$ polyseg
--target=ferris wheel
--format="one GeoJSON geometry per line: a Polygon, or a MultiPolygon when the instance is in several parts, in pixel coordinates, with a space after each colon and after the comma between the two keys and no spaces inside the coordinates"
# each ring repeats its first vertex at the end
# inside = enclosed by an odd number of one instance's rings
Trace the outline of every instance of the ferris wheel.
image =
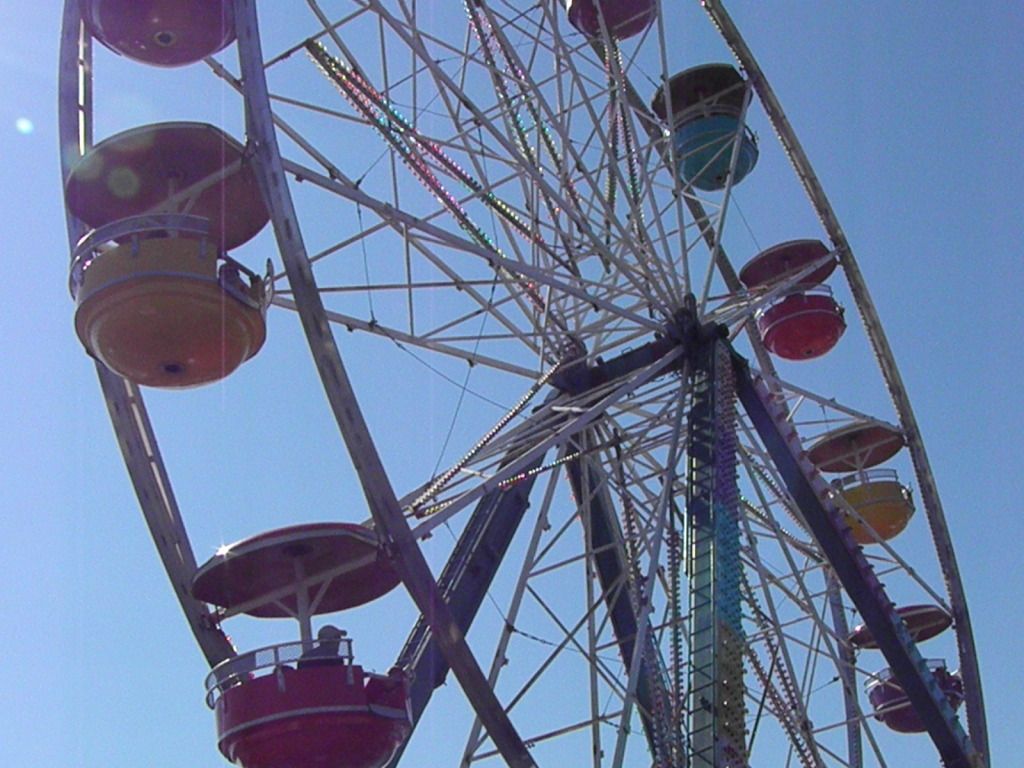
{"type": "MultiPolygon", "coordinates": [[[[721,3],[659,3],[655,0],[502,1],[312,0],[257,5],[251,0],[66,0],[61,57],[61,138],[76,331],[95,365],[139,503],[189,624],[211,668],[205,687],[223,756],[245,767],[430,765],[433,735],[416,728],[438,708],[465,705],[460,765],[715,766],[882,766],[941,759],[946,766],[987,766],[986,722],[967,605],[925,448],[889,346],[846,237],[764,73],[721,3]],[[363,495],[345,514],[255,531],[234,520],[239,541],[198,564],[140,386],[160,390],[160,404],[192,418],[190,388],[248,375],[282,338],[314,365],[321,385],[288,398],[326,397],[363,495]],[[101,114],[105,68],[133,68],[170,91],[199,71],[209,72],[194,107],[211,93],[229,104],[240,132],[184,113],[94,137],[93,90],[101,114]],[[782,191],[810,202],[804,217],[763,244],[741,222],[782,191]],[[405,592],[416,607],[408,623],[369,639],[335,627],[405,592]],[[233,647],[226,624],[294,618],[298,630],[255,648],[233,647]],[[718,57],[695,61],[677,39],[681,28],[719,42],[718,57]],[[828,372],[859,333],[866,358],[828,372]],[[372,672],[358,649],[371,646],[391,661],[372,672]],[[857,401],[869,389],[889,395],[891,410],[857,401]],[[287,316],[300,322],[305,342],[278,331],[287,316]],[[426,381],[440,382],[449,395],[434,402],[426,381]],[[426,420],[440,417],[446,428],[428,437],[426,420]],[[786,165],[794,170],[787,188],[774,178],[786,165]]],[[[285,380],[279,367],[248,380],[273,399],[285,380]]],[[[236,452],[245,453],[260,425],[239,418],[236,452]]]]}

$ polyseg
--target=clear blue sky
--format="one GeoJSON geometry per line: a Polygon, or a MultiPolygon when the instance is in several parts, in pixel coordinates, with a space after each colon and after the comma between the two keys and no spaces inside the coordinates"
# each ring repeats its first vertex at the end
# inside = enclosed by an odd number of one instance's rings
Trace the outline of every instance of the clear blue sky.
{"type": "MultiPolygon", "coordinates": [[[[1020,467],[1022,354],[1022,130],[1024,17],[1012,3],[966,4],[939,3],[734,3],[732,10],[810,155],[856,252],[899,362],[929,449],[968,592],[985,686],[994,764],[1009,765],[1024,748],[1020,718],[1022,612],[1020,467]]],[[[0,337],[7,366],[0,382],[0,577],[4,586],[0,638],[0,762],[10,766],[65,765],[107,768],[222,765],[200,687],[206,670],[159,566],[115,444],[92,366],[73,334],[56,133],[56,69],[61,5],[55,0],[8,2],[0,6],[0,139],[0,241],[5,245],[8,289],[0,306],[0,337]]],[[[157,427],[201,562],[219,545],[288,522],[366,516],[294,323],[275,320],[266,353],[228,382],[191,394],[202,425],[166,417],[157,427]],[[236,426],[247,418],[262,421],[246,444],[236,426]]],[[[115,75],[112,66],[106,97],[106,131],[150,120],[188,118],[188,97],[148,88],[146,74],[115,75]]],[[[355,628],[356,647],[383,668],[405,638],[407,624],[390,626],[379,613],[355,628]]],[[[711,35],[708,27],[679,33],[679,68],[695,64],[686,51],[711,35]]],[[[415,427],[443,437],[451,413],[438,413],[415,427]]],[[[204,110],[233,110],[225,119],[237,133],[237,103],[227,98],[204,110]]],[[[383,398],[369,406],[372,419],[384,420],[391,405],[383,398]]],[[[443,725],[433,719],[421,735],[444,742],[443,725]]],[[[763,203],[737,193],[745,214],[763,203]]],[[[453,396],[441,386],[436,401],[449,404],[453,396]]],[[[164,394],[149,399],[158,410],[169,402],[164,394]]],[[[384,428],[396,433],[408,426],[397,420],[384,428]]],[[[362,367],[369,401],[370,370],[362,367]]]]}

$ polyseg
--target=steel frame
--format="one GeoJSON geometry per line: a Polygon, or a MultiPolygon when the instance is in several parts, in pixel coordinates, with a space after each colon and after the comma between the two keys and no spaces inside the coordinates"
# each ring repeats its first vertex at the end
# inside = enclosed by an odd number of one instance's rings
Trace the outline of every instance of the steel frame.
{"type": "MultiPolygon", "coordinates": [[[[434,240],[483,258],[494,267],[531,276],[549,288],[612,312],[648,331],[661,327],[636,311],[624,311],[612,293],[602,296],[556,278],[542,268],[531,273],[523,255],[508,259],[368,196],[327,162],[328,175],[281,161],[273,125],[297,138],[269,108],[253,0],[235,0],[248,126],[294,299],[278,301],[299,311],[326,391],[375,518],[403,559],[402,578],[440,641],[425,654],[436,670],[441,654],[449,662],[509,765],[532,765],[532,758],[492,693],[494,670],[486,681],[462,638],[489,582],[487,575],[454,587],[458,580],[434,582],[413,537],[428,533],[431,526],[409,529],[366,428],[327,321],[359,326],[359,320],[323,308],[284,180],[286,172],[311,180],[369,208],[430,259],[434,240]]],[[[835,572],[882,643],[886,655],[950,766],[984,766],[988,745],[973,639],[957,566],[920,434],[880,323],[847,242],[824,193],[760,69],[719,2],[704,4],[747,72],[839,254],[908,441],[953,608],[968,700],[971,739],[962,732],[893,614],[884,594],[865,574],[871,568],[847,552],[841,525],[818,530],[809,518],[833,520],[814,472],[793,459],[793,439],[784,433],[787,415],[768,397],[768,386],[777,394],[782,388],[758,339],[751,341],[767,381],[751,382],[741,361],[736,363],[743,402],[822,548],[841,563],[835,572]]],[[[97,363],[99,378],[142,510],[189,623],[211,666],[235,653],[209,610],[187,593],[195,561],[140,393],[97,363]]],[[[495,509],[505,509],[511,519],[483,536],[490,544],[507,545],[522,516],[534,474],[521,486],[502,486],[510,477],[539,468],[543,449],[568,446],[588,437],[608,408],[668,369],[678,355],[670,354],[565,425],[572,425],[461,496],[459,508],[483,496],[473,517],[495,522],[495,509]]],[[[77,1],[66,0],[61,51],[60,128],[63,175],[91,143],[90,39],[82,26],[77,1]]],[[[614,545],[616,517],[597,465],[577,458],[567,464],[578,497],[588,496],[592,521],[605,521],[604,531],[591,529],[588,551],[598,562],[614,554],[617,562],[598,572],[614,625],[626,593],[612,589],[622,578],[621,549],[614,545]],[[604,493],[581,493],[590,484],[604,493]]],[[[656,730],[650,718],[658,692],[645,691],[641,649],[651,623],[642,610],[633,654],[625,652],[628,627],[617,633],[630,676],[619,731],[626,722],[634,688],[649,738],[656,730]]],[[[738,290],[738,281],[719,240],[726,206],[711,218],[695,196],[683,194],[684,199],[730,290],[738,290]]],[[[619,68],[612,77],[642,128],[650,131],[656,125],[619,68]]],[[[479,7],[490,28],[480,27],[515,70],[520,63],[485,6],[479,7]]],[[[643,276],[609,249],[601,257],[620,268],[635,289],[643,276]]],[[[843,635],[841,599],[830,580],[826,587],[836,623],[833,633],[843,635]]],[[[576,209],[540,176],[531,178],[551,201],[576,209]]],[[[365,4],[403,36],[409,31],[373,0],[365,4]]],[[[479,356],[476,360],[527,378],[530,371],[479,356]]],[[[856,727],[850,727],[849,764],[861,763],[856,727]]],[[[68,233],[72,251],[85,228],[68,214],[68,233]]],[[[425,348],[465,358],[457,349],[426,338],[425,348]]],[[[847,724],[862,719],[854,696],[847,698],[847,724]]],[[[534,166],[510,142],[504,148],[530,171],[534,166]]],[[[406,43],[426,61],[429,55],[413,34],[406,43]]],[[[468,558],[481,558],[480,541],[465,546],[468,558]]],[[[470,157],[475,153],[469,132],[459,137],[470,157]]],[[[549,339],[542,346],[552,363],[557,345],[549,339]]],[[[668,491],[653,518],[668,514],[668,491]]],[[[397,337],[401,331],[364,327],[370,332],[397,337]]],[[[656,524],[650,552],[658,552],[660,531],[656,524]]],[[[593,116],[596,135],[608,145],[595,112],[593,116]]],[[[595,648],[596,626],[588,629],[590,651],[595,648]]],[[[526,342],[515,323],[509,321],[509,331],[526,342]]],[[[683,283],[674,282],[676,292],[689,284],[688,266],[683,283]]],[[[490,63],[496,81],[508,76],[490,63]]],[[[478,295],[478,304],[490,312],[490,302],[478,295]]],[[[621,763],[621,737],[616,746],[616,760],[621,763]]],[[[707,300],[710,272],[700,301],[707,300]]],[[[671,307],[671,296],[664,295],[664,311],[671,307]]],[[[601,241],[595,232],[586,230],[593,243],[601,241]]],[[[425,339],[411,332],[403,340],[425,339]]],[[[665,37],[660,17],[657,34],[665,37]]],[[[556,114],[544,113],[557,126],[556,114]]]]}

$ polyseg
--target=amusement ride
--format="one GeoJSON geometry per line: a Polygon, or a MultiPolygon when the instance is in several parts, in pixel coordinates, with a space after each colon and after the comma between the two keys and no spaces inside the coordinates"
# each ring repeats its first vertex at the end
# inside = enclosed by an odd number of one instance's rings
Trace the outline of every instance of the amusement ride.
{"type": "MultiPolygon", "coordinates": [[[[97,373],[129,474],[160,557],[210,671],[204,686],[222,755],[243,768],[362,768],[432,764],[432,738],[416,727],[438,707],[463,706],[459,765],[733,768],[781,766],[988,766],[985,712],[968,610],[940,499],[909,399],[852,249],[773,89],[722,1],[588,0],[240,0],[65,0],[60,67],[60,131],[75,330],[97,373]],[[161,453],[159,418],[202,419],[198,388],[249,376],[279,343],[298,344],[284,318],[297,319],[321,387],[286,392],[283,366],[244,380],[268,398],[323,398],[356,474],[344,512],[291,510],[288,525],[247,531],[245,518],[225,522],[238,538],[199,563],[186,532],[170,455],[161,453]],[[196,73],[223,100],[234,116],[217,125],[183,113],[98,136],[106,72],[192,86],[196,73]],[[775,225],[785,235],[765,244],[744,232],[749,207],[777,206],[785,168],[808,215],[775,225]],[[378,604],[406,606],[371,638],[338,628],[378,604]],[[248,620],[276,638],[258,647],[235,647],[226,629],[248,620]],[[680,42],[698,34],[717,42],[718,58],[693,60],[706,47],[680,42]],[[830,374],[845,344],[865,359],[830,374]],[[435,406],[431,386],[448,388],[447,413],[435,406]],[[427,420],[451,426],[427,439],[427,420]],[[388,663],[364,667],[363,651],[388,663]]],[[[230,456],[207,456],[226,510],[231,507],[230,465],[257,442],[239,437],[230,456]]],[[[239,434],[259,429],[259,417],[238,413],[239,434]]],[[[310,456],[307,472],[328,471],[310,456]]]]}

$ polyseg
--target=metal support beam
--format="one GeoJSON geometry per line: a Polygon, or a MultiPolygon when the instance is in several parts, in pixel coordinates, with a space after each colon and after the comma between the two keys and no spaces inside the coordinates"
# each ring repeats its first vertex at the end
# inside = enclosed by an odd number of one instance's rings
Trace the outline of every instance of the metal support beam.
{"type": "Polygon", "coordinates": [[[733,360],[739,397],[803,517],[838,578],[865,621],[914,709],[925,725],[947,768],[977,768],[983,764],[982,757],[962,728],[956,715],[912,639],[859,545],[855,543],[841,512],[830,500],[830,489],[805,456],[800,439],[763,382],[752,378],[745,360],[735,354],[733,360]]]}
{"type": "MultiPolygon", "coordinates": [[[[505,490],[492,491],[478,503],[438,580],[438,586],[461,632],[468,632],[529,505],[529,496],[536,478],[530,471],[540,466],[542,457],[528,467],[526,479],[505,490]]],[[[444,684],[450,669],[431,631],[429,620],[420,616],[395,664],[411,672],[410,707],[414,729],[435,689],[444,684]]],[[[396,766],[404,746],[392,759],[389,765],[396,766]]]]}
{"type": "Polygon", "coordinates": [[[744,768],[747,764],[743,667],[745,644],[741,613],[741,577],[735,398],[730,358],[724,341],[714,341],[700,351],[694,372],[693,401],[689,416],[687,518],[689,528],[688,571],[690,582],[690,671],[688,732],[691,768],[744,768]]]}
{"type": "MultiPolygon", "coordinates": [[[[624,537],[608,489],[607,475],[597,463],[589,459],[577,459],[567,463],[567,471],[573,492],[581,507],[580,514],[589,514],[587,550],[593,554],[595,568],[608,610],[612,628],[627,672],[633,658],[638,627],[636,613],[628,588],[630,564],[627,559],[624,537]]],[[[652,633],[645,634],[645,646],[640,656],[640,667],[636,696],[646,737],[653,755],[659,752],[658,740],[667,734],[669,717],[672,712],[669,681],[664,671],[652,633]],[[654,718],[660,712],[666,722],[659,724],[654,718]]],[[[571,450],[580,450],[575,440],[571,450]]]]}

